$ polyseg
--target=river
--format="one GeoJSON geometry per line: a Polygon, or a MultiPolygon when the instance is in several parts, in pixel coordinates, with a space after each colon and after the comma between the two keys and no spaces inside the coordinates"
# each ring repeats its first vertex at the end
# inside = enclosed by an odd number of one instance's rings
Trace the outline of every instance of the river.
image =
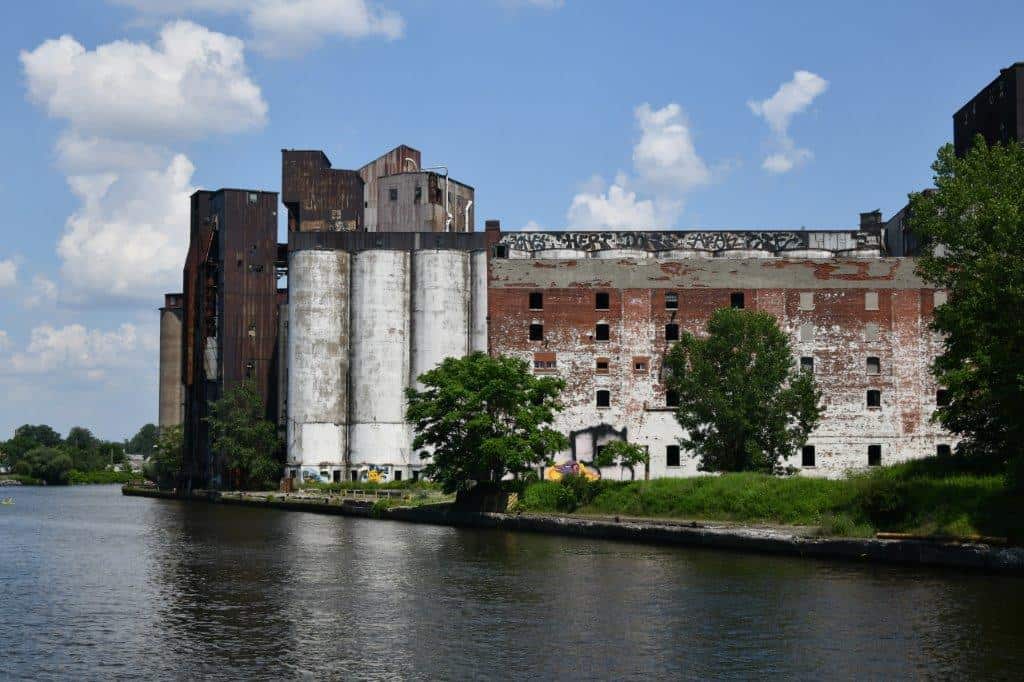
{"type": "Polygon", "coordinates": [[[481,530],[471,530],[120,496],[115,485],[65,488],[6,488],[17,504],[0,508],[0,677],[43,679],[471,679],[751,678],[769,675],[800,679],[1017,678],[1024,664],[1024,583],[1020,579],[949,571],[861,565],[481,530]]]}

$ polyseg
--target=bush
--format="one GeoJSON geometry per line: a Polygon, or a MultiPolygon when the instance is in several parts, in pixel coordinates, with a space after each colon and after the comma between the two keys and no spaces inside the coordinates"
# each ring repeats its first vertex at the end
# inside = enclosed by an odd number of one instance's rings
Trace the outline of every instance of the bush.
{"type": "Polygon", "coordinates": [[[908,488],[907,482],[881,472],[855,477],[852,481],[855,487],[860,512],[877,527],[887,527],[907,517],[909,509],[908,488]]]}
{"type": "Polygon", "coordinates": [[[73,485],[86,484],[123,484],[130,483],[134,477],[133,473],[129,471],[120,471],[104,470],[88,471],[84,472],[76,470],[71,470],[68,474],[68,483],[73,485]]]}

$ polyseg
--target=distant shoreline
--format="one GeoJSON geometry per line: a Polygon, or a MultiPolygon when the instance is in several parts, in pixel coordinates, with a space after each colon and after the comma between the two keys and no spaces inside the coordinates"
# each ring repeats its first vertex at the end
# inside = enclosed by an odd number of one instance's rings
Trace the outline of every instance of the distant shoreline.
{"type": "Polygon", "coordinates": [[[123,486],[123,495],[193,502],[225,504],[460,527],[485,528],[665,545],[687,546],[846,561],[943,567],[1024,575],[1024,547],[1007,547],[977,542],[957,542],[919,539],[835,538],[807,536],[786,528],[770,528],[708,522],[688,523],[649,519],[592,518],[552,514],[513,514],[458,511],[446,505],[376,509],[371,501],[341,500],[330,496],[286,495],[271,493],[227,493],[204,491],[185,497],[171,491],[123,486]]]}

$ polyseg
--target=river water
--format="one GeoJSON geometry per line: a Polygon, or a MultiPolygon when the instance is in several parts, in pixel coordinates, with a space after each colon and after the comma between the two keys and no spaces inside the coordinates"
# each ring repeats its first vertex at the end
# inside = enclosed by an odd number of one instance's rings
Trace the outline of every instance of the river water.
{"type": "Polygon", "coordinates": [[[112,485],[66,488],[7,488],[17,504],[0,508],[0,678],[67,679],[482,679],[752,678],[768,675],[802,679],[987,678],[1020,679],[1024,656],[1024,580],[959,572],[874,566],[400,523],[125,497],[112,485]]]}

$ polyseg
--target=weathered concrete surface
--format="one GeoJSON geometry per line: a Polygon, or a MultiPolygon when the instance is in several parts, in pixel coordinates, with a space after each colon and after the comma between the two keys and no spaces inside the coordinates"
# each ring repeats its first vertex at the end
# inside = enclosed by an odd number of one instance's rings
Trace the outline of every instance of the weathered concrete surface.
{"type": "Polygon", "coordinates": [[[169,294],[165,297],[165,306],[160,309],[159,336],[160,340],[159,353],[159,391],[158,426],[162,428],[182,424],[184,416],[184,386],[182,380],[182,335],[183,331],[181,295],[169,294]]]}
{"type": "MultiPolygon", "coordinates": [[[[384,509],[378,518],[385,520],[464,527],[485,528],[666,545],[688,546],[817,558],[886,563],[936,566],[1024,575],[1024,547],[996,547],[988,544],[874,539],[819,538],[808,535],[806,528],[748,527],[707,522],[689,523],[658,520],[616,520],[553,515],[482,513],[456,511],[447,506],[384,509]]],[[[372,517],[372,503],[316,496],[216,493],[197,492],[185,500],[362,517],[372,517]]],[[[180,500],[174,492],[126,487],[121,490],[126,495],[180,500]]]]}

